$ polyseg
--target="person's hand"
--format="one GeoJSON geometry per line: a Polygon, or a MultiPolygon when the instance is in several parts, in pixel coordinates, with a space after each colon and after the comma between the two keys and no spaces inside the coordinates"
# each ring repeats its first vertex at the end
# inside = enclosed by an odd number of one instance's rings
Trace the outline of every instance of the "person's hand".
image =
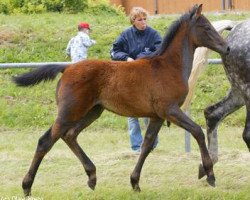
{"type": "Polygon", "coordinates": [[[134,59],[129,57],[127,59],[128,62],[133,61],[134,61],[134,59]]]}

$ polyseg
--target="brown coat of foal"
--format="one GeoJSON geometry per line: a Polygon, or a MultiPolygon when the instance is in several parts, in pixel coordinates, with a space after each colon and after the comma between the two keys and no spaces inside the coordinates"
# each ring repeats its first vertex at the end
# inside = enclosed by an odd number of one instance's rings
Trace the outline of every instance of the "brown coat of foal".
{"type": "Polygon", "coordinates": [[[180,17],[177,21],[172,24],[163,40],[161,47],[153,56],[131,62],[113,61],[88,60],[65,66],[50,65],[27,73],[14,78],[16,84],[22,86],[28,86],[37,84],[43,81],[53,80],[59,72],[63,73],[57,87],[57,92],[58,115],[56,120],[52,126],[39,140],[37,148],[32,163],[28,172],[24,178],[22,185],[25,195],[30,195],[33,182],[39,166],[43,158],[59,138],[62,138],[80,160],[89,178],[88,186],[94,190],[96,183],[96,170],[95,166],[79,145],[77,141],[78,134],[100,116],[104,109],[106,109],[123,116],[144,117],[150,117],[150,122],[146,132],[140,155],[138,161],[130,178],[133,189],[140,192],[139,181],[140,175],[143,164],[151,149],[154,141],[165,119],[185,129],[191,133],[197,141],[201,153],[202,163],[206,173],[208,183],[213,186],[215,185],[215,179],[213,171],[213,164],[211,160],[206,146],[204,134],[201,128],[184,114],[180,108],[188,92],[188,79],[191,71],[194,52],[196,47],[203,46],[207,47],[222,54],[228,53],[229,49],[227,45],[210,23],[201,13],[202,5],[195,5],[191,10],[180,17]]]}

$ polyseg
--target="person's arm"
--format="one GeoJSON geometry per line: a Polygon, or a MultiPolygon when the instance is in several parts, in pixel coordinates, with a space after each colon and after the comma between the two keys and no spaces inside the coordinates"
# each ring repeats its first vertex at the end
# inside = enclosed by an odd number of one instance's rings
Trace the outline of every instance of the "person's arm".
{"type": "Polygon", "coordinates": [[[112,48],[110,52],[111,56],[111,59],[114,60],[127,61],[129,57],[129,56],[125,49],[125,40],[122,36],[122,35],[117,38],[117,39],[113,44],[112,48]]]}
{"type": "Polygon", "coordinates": [[[66,54],[69,56],[71,56],[71,46],[72,40],[73,38],[68,42],[66,50],[66,54]]]}
{"type": "Polygon", "coordinates": [[[84,46],[89,47],[97,43],[95,42],[97,41],[90,39],[90,38],[87,34],[85,37],[82,37],[82,42],[84,46]]]}

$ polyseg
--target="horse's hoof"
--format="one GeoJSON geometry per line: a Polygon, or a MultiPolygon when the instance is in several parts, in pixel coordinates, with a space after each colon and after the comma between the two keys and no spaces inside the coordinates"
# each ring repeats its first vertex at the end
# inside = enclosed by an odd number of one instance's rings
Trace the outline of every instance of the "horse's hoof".
{"type": "Polygon", "coordinates": [[[206,174],[206,173],[202,164],[200,164],[199,167],[198,179],[199,179],[203,178],[206,174]]]}
{"type": "Polygon", "coordinates": [[[206,179],[209,185],[213,187],[217,186],[215,184],[215,179],[214,175],[210,175],[212,176],[207,177],[207,179],[206,179]]]}
{"type": "Polygon", "coordinates": [[[96,183],[96,178],[94,179],[88,180],[88,185],[93,191],[95,189],[96,183]]]}
{"type": "Polygon", "coordinates": [[[140,192],[141,190],[139,186],[139,182],[138,179],[134,178],[133,179],[132,175],[130,179],[133,190],[137,192],[140,192]]]}
{"type": "Polygon", "coordinates": [[[137,184],[133,186],[133,190],[136,192],[141,192],[141,190],[138,184],[137,184]]]}
{"type": "Polygon", "coordinates": [[[26,197],[31,196],[31,189],[23,189],[24,195],[26,197]]]}

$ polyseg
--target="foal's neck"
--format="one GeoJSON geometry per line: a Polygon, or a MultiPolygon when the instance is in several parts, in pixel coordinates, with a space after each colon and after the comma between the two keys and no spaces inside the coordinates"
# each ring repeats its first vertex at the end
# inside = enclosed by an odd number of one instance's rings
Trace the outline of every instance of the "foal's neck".
{"type": "Polygon", "coordinates": [[[194,54],[194,49],[191,45],[189,41],[188,37],[185,37],[183,41],[182,54],[182,68],[183,80],[184,78],[185,82],[188,82],[188,80],[190,76],[192,69],[194,54]]]}
{"type": "Polygon", "coordinates": [[[166,53],[165,51],[165,56],[167,56],[167,60],[175,58],[176,59],[177,57],[180,61],[178,62],[174,62],[177,64],[177,68],[181,69],[184,81],[187,82],[191,73],[195,49],[193,44],[191,42],[189,36],[188,30],[188,26],[187,24],[183,24],[180,28],[168,49],[166,53]]]}

